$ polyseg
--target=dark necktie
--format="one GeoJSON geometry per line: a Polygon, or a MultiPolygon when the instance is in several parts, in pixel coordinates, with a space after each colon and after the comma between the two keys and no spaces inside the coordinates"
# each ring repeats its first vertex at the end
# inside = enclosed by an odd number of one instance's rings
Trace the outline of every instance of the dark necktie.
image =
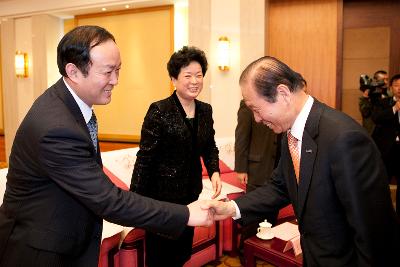
{"type": "Polygon", "coordinates": [[[97,151],[97,133],[98,129],[96,116],[93,110],[92,115],[92,117],[91,118],[87,124],[87,126],[89,130],[92,141],[95,148],[96,153],[97,151]]]}

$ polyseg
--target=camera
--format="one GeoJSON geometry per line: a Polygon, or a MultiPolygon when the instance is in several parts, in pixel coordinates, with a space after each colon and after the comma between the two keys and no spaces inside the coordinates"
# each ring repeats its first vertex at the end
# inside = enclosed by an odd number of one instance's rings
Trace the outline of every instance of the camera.
{"type": "Polygon", "coordinates": [[[365,74],[361,74],[360,77],[360,90],[363,92],[368,89],[369,89],[369,94],[381,94],[382,92],[382,87],[386,86],[385,85],[385,82],[382,80],[374,80],[367,75],[365,74]]]}

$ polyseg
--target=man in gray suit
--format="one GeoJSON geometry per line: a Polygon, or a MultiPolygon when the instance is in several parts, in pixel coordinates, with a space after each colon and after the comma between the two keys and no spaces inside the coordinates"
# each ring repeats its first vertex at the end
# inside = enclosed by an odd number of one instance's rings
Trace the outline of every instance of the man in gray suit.
{"type": "Polygon", "coordinates": [[[103,172],[96,132],[89,132],[89,122],[91,130],[96,128],[95,117],[91,106],[109,104],[113,88],[117,84],[121,65],[119,50],[112,35],[103,28],[95,26],[81,26],[66,34],[59,43],[57,50],[57,60],[60,73],[63,77],[41,95],[32,106],[17,131],[10,156],[7,186],[0,212],[0,266],[55,266],[94,267],[98,265],[98,260],[103,218],[121,225],[139,227],[173,237],[179,236],[187,225],[209,225],[211,221],[208,211],[200,208],[201,203],[194,202],[186,206],[157,201],[117,188],[103,172]]]}
{"type": "MultiPolygon", "coordinates": [[[[249,193],[270,180],[271,175],[279,159],[280,135],[275,134],[273,131],[263,124],[255,121],[252,111],[248,108],[242,99],[237,114],[237,124],[235,132],[235,169],[238,179],[241,183],[246,184],[246,193],[249,193]]],[[[242,252],[244,240],[256,234],[259,222],[257,221],[249,225],[241,227],[241,235],[239,247],[242,252]]],[[[278,215],[278,211],[274,211],[264,216],[270,223],[275,224],[278,215]]],[[[240,256],[241,261],[243,261],[241,254],[240,256]]]]}
{"type": "Polygon", "coordinates": [[[270,182],[233,201],[227,202],[212,201],[208,205],[214,209],[216,219],[222,219],[231,216],[241,221],[244,225],[263,218],[264,214],[281,208],[292,202],[298,223],[303,254],[304,266],[392,266],[397,260],[399,248],[399,227],[391,201],[386,173],[378,149],[366,131],[355,121],[345,114],[327,106],[306,93],[304,89],[306,84],[302,76],[274,57],[263,57],[253,62],[245,69],[240,78],[240,84],[244,101],[253,112],[256,120],[266,125],[276,133],[282,133],[281,159],[271,178],[270,182]]]}
{"type": "Polygon", "coordinates": [[[266,182],[270,177],[279,159],[279,151],[280,135],[275,134],[271,129],[264,125],[256,122],[251,111],[242,100],[237,114],[237,124],[235,132],[235,168],[239,181],[246,185],[246,191],[247,193],[252,191],[266,182]]]}

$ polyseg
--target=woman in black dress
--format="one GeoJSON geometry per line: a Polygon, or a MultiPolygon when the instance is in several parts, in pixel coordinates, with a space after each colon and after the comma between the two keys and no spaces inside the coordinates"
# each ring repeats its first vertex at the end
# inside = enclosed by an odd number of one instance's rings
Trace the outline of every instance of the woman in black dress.
{"type": "MultiPolygon", "coordinates": [[[[207,61],[204,52],[194,47],[184,47],[172,55],[167,65],[169,75],[176,89],[170,97],[151,104],[142,125],[140,146],[132,175],[131,190],[145,196],[164,201],[182,204],[188,204],[197,199],[202,189],[202,173],[201,158],[202,158],[212,182],[214,193],[213,199],[220,194],[221,186],[218,161],[218,150],[215,143],[211,105],[200,101],[196,99],[202,90],[204,76],[207,70],[207,61]]],[[[191,256],[194,228],[188,226],[178,240],[173,240],[164,235],[156,233],[147,232],[145,240],[146,252],[146,262],[148,267],[165,266],[182,266],[191,256]]]]}

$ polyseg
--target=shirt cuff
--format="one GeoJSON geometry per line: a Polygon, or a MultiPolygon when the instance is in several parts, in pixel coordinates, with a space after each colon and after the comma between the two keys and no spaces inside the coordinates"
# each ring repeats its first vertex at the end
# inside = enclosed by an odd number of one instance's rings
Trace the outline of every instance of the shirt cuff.
{"type": "Polygon", "coordinates": [[[229,201],[234,205],[236,212],[236,216],[232,217],[232,219],[236,220],[241,218],[241,214],[238,206],[235,201],[231,200],[229,201]]]}

